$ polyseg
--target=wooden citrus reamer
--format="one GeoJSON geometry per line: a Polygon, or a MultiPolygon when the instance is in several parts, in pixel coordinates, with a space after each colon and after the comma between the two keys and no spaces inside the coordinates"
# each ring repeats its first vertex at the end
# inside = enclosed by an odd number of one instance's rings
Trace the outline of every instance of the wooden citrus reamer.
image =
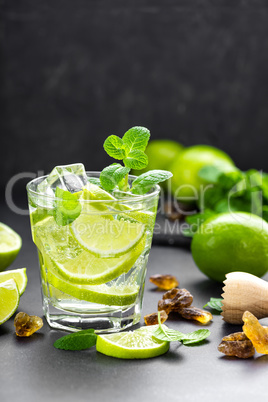
{"type": "Polygon", "coordinates": [[[226,275],[226,280],[222,283],[226,284],[223,288],[223,305],[221,314],[226,322],[234,324],[243,324],[242,317],[245,310],[249,311],[258,318],[268,317],[268,283],[265,281],[253,275],[242,272],[232,272],[226,275]]]}

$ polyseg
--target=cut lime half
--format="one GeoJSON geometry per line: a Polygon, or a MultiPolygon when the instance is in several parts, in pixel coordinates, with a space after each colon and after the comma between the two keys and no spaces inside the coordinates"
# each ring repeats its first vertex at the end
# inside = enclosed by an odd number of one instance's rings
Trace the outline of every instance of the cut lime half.
{"type": "Polygon", "coordinates": [[[19,252],[21,248],[22,242],[21,237],[13,230],[8,226],[2,223],[0,223],[0,271],[2,271],[10,265],[14,260],[19,252]]]}
{"type": "Polygon", "coordinates": [[[0,284],[3,282],[8,280],[9,279],[14,279],[18,287],[19,292],[20,296],[24,293],[25,290],[27,285],[27,281],[26,268],[21,268],[19,269],[11,270],[3,272],[0,272],[0,284]]]}
{"type": "Polygon", "coordinates": [[[5,322],[13,315],[17,308],[19,304],[19,298],[20,300],[19,291],[17,285],[13,278],[8,280],[2,283],[0,283],[0,325],[5,322]]]}
{"type": "Polygon", "coordinates": [[[159,326],[154,324],[153,326],[143,327],[133,331],[123,332],[105,335],[98,335],[97,339],[96,350],[99,352],[108,356],[124,359],[145,359],[155,357],[166,353],[169,349],[169,342],[162,341],[158,340],[152,336],[153,331],[159,326]]]}

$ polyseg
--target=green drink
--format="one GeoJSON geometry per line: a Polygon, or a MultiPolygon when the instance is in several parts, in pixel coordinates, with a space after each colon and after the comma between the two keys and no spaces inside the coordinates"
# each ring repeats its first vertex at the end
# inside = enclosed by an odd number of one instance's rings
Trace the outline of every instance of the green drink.
{"type": "Polygon", "coordinates": [[[100,331],[118,331],[137,323],[140,319],[146,269],[152,238],[160,188],[157,184],[173,176],[170,172],[159,170],[149,171],[137,177],[128,175],[131,169],[144,169],[149,161],[144,151],[150,136],[149,130],[143,127],[133,127],[120,138],[114,135],[109,136],[104,143],[104,148],[108,155],[118,160],[122,160],[124,164],[115,163],[103,169],[101,173],[85,172],[83,164],[78,164],[55,167],[48,176],[35,179],[27,185],[31,223],[32,235],[38,250],[40,265],[44,313],[50,326],[61,329],[76,330],[91,328],[100,331]]]}
{"type": "MultiPolygon", "coordinates": [[[[38,250],[40,266],[44,313],[48,322],[51,327],[72,330],[91,328],[101,331],[117,331],[139,322],[142,303],[146,267],[151,244],[158,201],[159,187],[155,186],[145,195],[134,195],[119,191],[112,195],[87,180],[99,177],[99,173],[87,173],[86,182],[82,180],[82,189],[71,193],[73,198],[63,200],[57,196],[57,191],[62,185],[61,180],[70,177],[74,181],[74,175],[67,170],[73,171],[73,166],[64,168],[66,175],[54,180],[52,189],[54,193],[42,192],[51,181],[53,174],[33,180],[27,186],[33,240],[38,250]]],[[[66,190],[61,190],[60,195],[70,193],[66,190]]],[[[133,177],[129,177],[129,185],[133,181],[133,177]]],[[[78,182],[82,178],[77,176],[78,182]]]]}

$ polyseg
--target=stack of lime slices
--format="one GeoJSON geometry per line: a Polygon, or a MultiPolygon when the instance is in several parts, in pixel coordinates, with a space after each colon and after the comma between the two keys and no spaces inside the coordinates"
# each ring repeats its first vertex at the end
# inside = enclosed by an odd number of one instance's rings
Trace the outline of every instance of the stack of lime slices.
{"type": "Polygon", "coordinates": [[[130,270],[144,250],[146,245],[146,222],[154,216],[153,212],[144,213],[133,211],[127,206],[125,215],[131,214],[130,219],[125,218],[124,213],[116,214],[118,219],[114,219],[113,201],[114,197],[100,188],[89,183],[80,196],[84,200],[89,199],[94,202],[83,202],[82,214],[69,225],[59,227],[53,217],[48,215],[43,215],[43,219],[36,223],[33,228],[34,240],[43,257],[48,282],[57,289],[78,299],[102,304],[115,305],[128,305],[134,302],[137,296],[139,288],[135,282],[125,284],[109,286],[105,284],[130,271],[130,270]]]}

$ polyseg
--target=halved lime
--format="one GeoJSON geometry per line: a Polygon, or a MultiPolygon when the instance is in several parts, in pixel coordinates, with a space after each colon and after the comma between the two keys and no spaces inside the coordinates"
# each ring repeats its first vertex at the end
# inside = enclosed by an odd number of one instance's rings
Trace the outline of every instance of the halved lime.
{"type": "Polygon", "coordinates": [[[0,273],[0,284],[3,282],[8,280],[9,279],[14,279],[18,287],[19,292],[20,296],[23,294],[26,288],[28,279],[27,278],[26,272],[26,268],[21,268],[19,269],[11,270],[3,272],[0,273]]]}
{"type": "Polygon", "coordinates": [[[123,332],[105,335],[98,335],[97,339],[96,348],[97,351],[108,356],[124,359],[143,359],[155,357],[166,353],[169,349],[169,342],[162,341],[158,340],[152,336],[153,331],[159,326],[154,324],[153,326],[143,327],[133,331],[123,332]]]}
{"type": "Polygon", "coordinates": [[[100,258],[80,247],[70,230],[69,226],[59,227],[51,216],[36,224],[34,238],[37,246],[44,256],[48,255],[55,265],[55,267],[59,274],[68,281],[78,284],[97,285],[108,282],[129,271],[143,251],[146,243],[146,235],[143,236],[138,243],[127,252],[121,256],[113,258],[100,258]]]}
{"type": "Polygon", "coordinates": [[[136,283],[132,284],[124,284],[116,285],[116,284],[109,286],[104,284],[92,286],[74,284],[61,276],[57,271],[52,261],[46,256],[45,258],[45,262],[47,270],[47,282],[57,289],[67,294],[80,300],[84,300],[89,302],[114,306],[123,306],[130,305],[135,302],[139,289],[138,285],[136,283]]]}
{"type": "Polygon", "coordinates": [[[18,288],[16,283],[13,278],[8,280],[2,283],[0,283],[0,325],[6,321],[13,315],[17,308],[19,304],[19,301],[20,297],[18,288]]]}
{"type": "Polygon", "coordinates": [[[145,226],[139,222],[131,222],[123,219],[119,220],[113,219],[107,219],[102,215],[85,214],[83,213],[72,223],[71,227],[75,238],[81,247],[98,257],[104,258],[117,257],[121,256],[129,252],[141,239],[145,230],[145,226]]]}
{"type": "Polygon", "coordinates": [[[22,245],[22,241],[20,236],[13,230],[8,226],[2,223],[0,223],[0,271],[2,271],[10,265],[15,259],[20,250],[22,245]]]}

